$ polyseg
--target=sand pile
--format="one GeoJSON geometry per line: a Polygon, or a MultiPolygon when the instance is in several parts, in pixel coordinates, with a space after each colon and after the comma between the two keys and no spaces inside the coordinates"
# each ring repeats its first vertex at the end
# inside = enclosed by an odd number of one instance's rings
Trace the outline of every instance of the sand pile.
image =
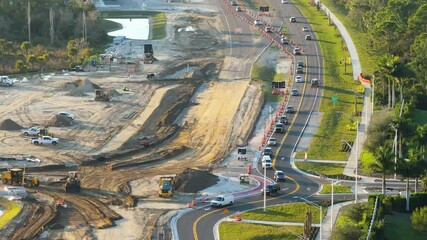
{"type": "Polygon", "coordinates": [[[19,130],[23,128],[23,127],[18,124],[12,120],[11,119],[7,119],[3,121],[0,124],[0,130],[19,130]]]}
{"type": "Polygon", "coordinates": [[[72,120],[66,116],[62,115],[56,115],[49,119],[50,120],[46,121],[45,126],[62,127],[70,126],[73,125],[73,120],[72,120]]]}
{"type": "Polygon", "coordinates": [[[89,79],[82,80],[80,79],[73,82],[67,82],[62,85],[58,90],[69,91],[67,95],[72,96],[86,96],[85,92],[94,92],[96,88],[97,89],[98,89],[102,88],[96,84],[92,83],[89,79]]]}
{"type": "Polygon", "coordinates": [[[192,169],[186,169],[183,173],[179,174],[175,179],[175,187],[176,191],[188,193],[195,193],[204,189],[211,186],[215,185],[219,180],[218,176],[215,175],[207,171],[204,171],[192,169]]]}
{"type": "Polygon", "coordinates": [[[113,97],[116,96],[120,96],[121,94],[115,89],[110,89],[109,91],[108,89],[109,96],[113,97]]]}

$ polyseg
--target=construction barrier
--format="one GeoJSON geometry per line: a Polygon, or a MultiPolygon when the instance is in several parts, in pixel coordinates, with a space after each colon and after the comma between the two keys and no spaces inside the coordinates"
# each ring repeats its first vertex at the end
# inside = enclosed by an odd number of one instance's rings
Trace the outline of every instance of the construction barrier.
{"type": "Polygon", "coordinates": [[[235,220],[237,221],[241,221],[241,216],[240,212],[237,212],[235,216],[235,220]]]}
{"type": "Polygon", "coordinates": [[[192,206],[196,206],[196,200],[193,199],[192,202],[192,206]]]}

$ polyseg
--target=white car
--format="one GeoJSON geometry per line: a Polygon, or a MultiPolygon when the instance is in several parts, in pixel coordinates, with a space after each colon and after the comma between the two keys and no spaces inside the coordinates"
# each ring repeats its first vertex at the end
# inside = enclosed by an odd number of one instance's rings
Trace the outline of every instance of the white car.
{"type": "Polygon", "coordinates": [[[262,162],[262,168],[265,169],[263,168],[270,169],[273,167],[271,159],[270,160],[266,160],[262,162]]]}
{"type": "Polygon", "coordinates": [[[298,90],[296,89],[292,89],[291,94],[293,96],[298,96],[299,94],[298,90]]]}
{"type": "Polygon", "coordinates": [[[255,25],[261,25],[262,24],[261,20],[257,19],[255,19],[254,22],[255,25]]]}
{"type": "Polygon", "coordinates": [[[277,140],[275,138],[271,138],[267,141],[267,145],[270,146],[276,146],[277,144],[277,140]]]}
{"type": "Polygon", "coordinates": [[[295,79],[296,84],[297,83],[301,83],[302,81],[302,77],[300,76],[296,76],[295,79]]]}
{"type": "Polygon", "coordinates": [[[74,120],[76,116],[77,115],[66,112],[59,112],[58,115],[66,116],[67,117],[72,120],[74,120]]]}
{"type": "Polygon", "coordinates": [[[306,26],[305,25],[302,29],[303,32],[308,32],[309,30],[310,29],[306,26]]]}
{"type": "Polygon", "coordinates": [[[287,4],[288,2],[288,0],[281,0],[282,5],[283,4],[287,4]]]}

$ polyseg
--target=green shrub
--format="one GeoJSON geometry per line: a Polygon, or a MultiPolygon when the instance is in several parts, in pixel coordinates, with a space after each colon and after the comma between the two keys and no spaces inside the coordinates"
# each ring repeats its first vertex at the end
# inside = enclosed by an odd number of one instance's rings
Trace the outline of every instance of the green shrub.
{"type": "Polygon", "coordinates": [[[422,207],[415,209],[415,211],[411,214],[411,218],[412,228],[416,231],[420,232],[425,231],[427,231],[427,207],[422,207]]]}
{"type": "Polygon", "coordinates": [[[402,212],[406,212],[405,207],[406,209],[406,199],[399,196],[395,196],[392,201],[393,207],[392,207],[394,211],[402,212]]]}
{"type": "Polygon", "coordinates": [[[392,213],[393,201],[393,197],[391,196],[387,196],[382,199],[382,203],[384,208],[384,213],[386,214],[390,214],[392,213]]]}
{"type": "Polygon", "coordinates": [[[410,209],[411,211],[415,209],[420,207],[427,206],[427,192],[423,192],[421,193],[414,193],[410,195],[410,209]]]}

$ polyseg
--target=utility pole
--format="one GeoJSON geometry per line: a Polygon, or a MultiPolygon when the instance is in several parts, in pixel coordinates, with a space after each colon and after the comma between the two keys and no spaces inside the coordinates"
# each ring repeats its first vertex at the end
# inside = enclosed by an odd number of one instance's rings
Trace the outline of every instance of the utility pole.
{"type": "Polygon", "coordinates": [[[28,0],[27,7],[27,17],[28,33],[28,41],[31,42],[31,5],[30,0],[28,0]]]}
{"type": "Polygon", "coordinates": [[[264,189],[263,194],[264,196],[263,211],[266,212],[266,165],[264,165],[264,189]]]}

